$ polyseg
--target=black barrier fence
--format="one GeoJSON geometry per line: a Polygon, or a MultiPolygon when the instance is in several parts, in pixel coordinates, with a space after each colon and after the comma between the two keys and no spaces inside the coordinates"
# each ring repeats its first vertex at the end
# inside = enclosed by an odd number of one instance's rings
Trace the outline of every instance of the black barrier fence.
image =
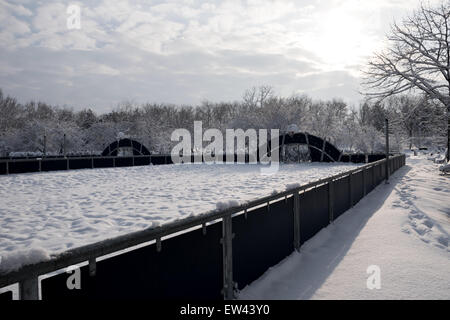
{"type": "Polygon", "coordinates": [[[153,244],[106,259],[96,262],[96,272],[94,277],[90,275],[89,266],[80,267],[80,273],[81,284],[80,289],[68,290],[66,282],[70,274],[64,273],[45,279],[41,281],[42,293],[42,299],[47,300],[70,299],[157,299],[161,297],[168,299],[179,299],[189,297],[195,297],[201,299],[221,299],[222,279],[221,261],[222,257],[220,241],[222,224],[218,222],[205,228],[205,232],[201,229],[194,230],[163,241],[160,250],[153,244]]]}
{"type": "Polygon", "coordinates": [[[314,236],[318,232],[329,224],[330,220],[329,213],[329,202],[325,201],[328,197],[328,184],[324,184],[302,193],[299,196],[299,214],[301,223],[300,224],[300,244],[302,244],[314,236]]]}
{"type": "MultiPolygon", "coordinates": [[[[6,158],[0,159],[0,175],[10,174],[65,170],[119,167],[154,165],[158,165],[173,164],[172,158],[170,154],[162,155],[145,155],[123,156],[94,156],[72,157],[27,158],[6,158]]],[[[352,155],[342,155],[339,162],[370,163],[386,158],[383,154],[356,154],[352,155]]],[[[245,163],[249,163],[249,154],[242,155],[245,163]]],[[[238,162],[238,155],[234,154],[233,162],[238,162]]],[[[223,162],[227,162],[227,156],[223,154],[223,162]]],[[[194,162],[194,157],[193,155],[191,161],[194,162]]],[[[259,161],[259,154],[256,159],[259,161]]]]}
{"type": "Polygon", "coordinates": [[[154,164],[152,165],[171,164],[172,162],[170,155],[152,155],[150,156],[108,156],[82,157],[52,158],[4,159],[0,159],[0,175],[9,174],[51,171],[79,169],[85,169],[102,168],[119,167],[140,166],[154,164]]]}
{"type": "Polygon", "coordinates": [[[276,264],[290,254],[294,250],[293,241],[294,219],[293,221],[293,198],[290,197],[247,212],[247,214],[243,214],[236,216],[232,219],[232,230],[235,235],[233,241],[233,269],[234,281],[239,289],[241,289],[259,277],[270,267],[276,264]]]}
{"type": "MultiPolygon", "coordinates": [[[[0,288],[15,284],[19,284],[19,298],[52,300],[63,299],[200,299],[205,300],[234,299],[234,289],[241,289],[260,277],[268,269],[281,261],[350,208],[385,179],[385,159],[337,175],[309,183],[302,186],[220,211],[212,211],[208,213],[85,246],[54,256],[48,261],[24,266],[18,270],[0,274],[0,288]],[[67,267],[79,265],[80,288],[68,286],[69,282],[75,281],[76,271],[65,272],[67,267]],[[38,279],[45,274],[45,279],[38,279]]],[[[389,159],[389,169],[392,173],[405,164],[405,155],[399,155],[389,159]]],[[[12,299],[11,291],[0,294],[0,300],[12,299]]]]}

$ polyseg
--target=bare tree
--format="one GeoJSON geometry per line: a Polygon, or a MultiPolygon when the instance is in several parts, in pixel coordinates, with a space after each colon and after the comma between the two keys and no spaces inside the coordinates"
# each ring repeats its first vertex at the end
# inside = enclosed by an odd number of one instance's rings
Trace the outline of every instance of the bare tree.
{"type": "Polygon", "coordinates": [[[273,97],[274,95],[274,88],[268,85],[263,85],[259,87],[258,88],[254,87],[245,91],[243,98],[245,104],[249,107],[258,107],[263,108],[266,101],[273,97]]]}
{"type": "Polygon", "coordinates": [[[448,148],[447,159],[450,159],[450,20],[450,2],[443,2],[438,7],[433,7],[421,5],[420,9],[403,21],[402,25],[394,23],[388,39],[390,44],[389,48],[384,52],[377,54],[369,64],[363,84],[368,89],[365,93],[368,97],[381,99],[412,90],[419,90],[424,92],[429,98],[438,100],[446,106],[448,127],[447,132],[447,142],[448,148]]]}

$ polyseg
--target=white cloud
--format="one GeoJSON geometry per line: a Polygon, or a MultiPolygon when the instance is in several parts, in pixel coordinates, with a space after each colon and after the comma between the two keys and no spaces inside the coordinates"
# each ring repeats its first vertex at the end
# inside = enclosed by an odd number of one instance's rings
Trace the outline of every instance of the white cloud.
{"type": "Polygon", "coordinates": [[[0,0],[0,7],[2,10],[3,11],[7,10],[11,12],[16,15],[23,16],[30,16],[32,15],[32,11],[19,4],[14,3],[10,3],[4,0],[0,0]]]}
{"type": "Polygon", "coordinates": [[[384,35],[393,17],[399,17],[418,4],[419,0],[382,0],[378,1],[346,0],[299,1],[289,0],[228,0],[207,2],[199,0],[150,2],[142,0],[95,0],[69,2],[81,6],[81,30],[67,30],[67,1],[0,0],[0,87],[9,88],[21,99],[36,98],[60,104],[70,103],[77,106],[95,103],[104,108],[125,99],[181,103],[197,103],[203,99],[220,100],[237,100],[246,88],[260,84],[271,84],[282,94],[301,92],[327,97],[332,93],[353,101],[357,100],[359,68],[372,53],[382,47],[384,35]]]}
{"type": "Polygon", "coordinates": [[[0,1],[0,33],[3,34],[4,39],[5,39],[19,35],[23,35],[30,32],[30,29],[28,23],[16,17],[15,14],[22,11],[21,8],[24,9],[23,7],[19,6],[12,5],[4,1],[0,1]]]}

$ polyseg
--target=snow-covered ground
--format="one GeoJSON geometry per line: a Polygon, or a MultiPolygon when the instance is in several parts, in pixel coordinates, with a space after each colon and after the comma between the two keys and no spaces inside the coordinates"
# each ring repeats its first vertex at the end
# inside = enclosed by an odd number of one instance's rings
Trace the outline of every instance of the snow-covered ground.
{"type": "Polygon", "coordinates": [[[241,291],[239,299],[450,299],[450,253],[449,244],[450,222],[450,175],[444,176],[438,170],[439,165],[421,156],[407,158],[407,165],[395,173],[391,178],[391,183],[387,185],[383,183],[328,227],[302,246],[300,253],[294,253],[279,264],[268,271],[259,279],[241,291]],[[372,285],[375,278],[379,280],[380,288],[369,289],[367,285],[368,280],[372,285]]]}
{"type": "Polygon", "coordinates": [[[95,169],[23,174],[4,176],[0,176],[0,257],[3,257],[0,268],[4,270],[18,266],[22,263],[45,259],[51,253],[56,253],[72,248],[157,225],[220,208],[227,201],[243,202],[269,195],[275,190],[281,191],[294,183],[301,184],[354,168],[354,164],[305,163],[282,165],[278,173],[271,176],[260,175],[260,165],[236,164],[211,165],[203,164],[195,164],[95,169]]]}

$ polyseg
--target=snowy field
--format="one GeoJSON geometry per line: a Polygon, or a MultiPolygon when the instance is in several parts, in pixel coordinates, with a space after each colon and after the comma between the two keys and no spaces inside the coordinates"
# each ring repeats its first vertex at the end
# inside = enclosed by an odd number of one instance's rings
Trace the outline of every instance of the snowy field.
{"type": "Polygon", "coordinates": [[[433,299],[450,299],[450,252],[449,245],[450,223],[450,176],[439,175],[439,166],[421,156],[407,158],[407,165],[394,174],[389,185],[383,183],[328,227],[302,246],[300,253],[294,253],[278,265],[274,267],[240,293],[240,299],[433,299]],[[380,289],[368,289],[367,280],[374,274],[372,270],[367,271],[368,267],[373,265],[379,267],[380,289]]]}
{"type": "Polygon", "coordinates": [[[0,176],[0,255],[3,259],[0,265],[0,270],[16,267],[21,263],[44,259],[51,253],[57,253],[72,248],[194,215],[203,213],[220,207],[220,203],[233,200],[243,202],[269,195],[275,190],[282,191],[290,184],[297,183],[302,184],[354,168],[354,164],[305,163],[282,165],[278,173],[271,176],[260,175],[260,166],[244,164],[221,165],[191,164],[79,170],[0,176]]]}

